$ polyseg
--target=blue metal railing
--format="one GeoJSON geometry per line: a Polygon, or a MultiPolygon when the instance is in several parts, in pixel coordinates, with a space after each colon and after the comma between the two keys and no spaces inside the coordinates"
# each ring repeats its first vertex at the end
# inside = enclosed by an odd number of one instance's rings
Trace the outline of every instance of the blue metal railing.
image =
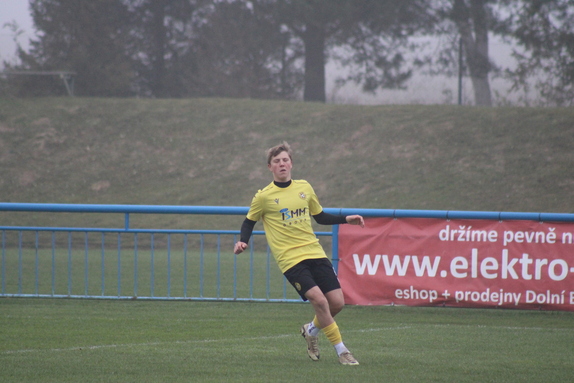
{"type": "MultiPolygon", "coordinates": [[[[264,231],[254,231],[249,251],[238,256],[232,254],[232,246],[239,234],[239,230],[198,230],[133,228],[130,223],[132,214],[246,215],[247,207],[62,204],[0,203],[0,212],[97,213],[119,213],[124,215],[124,227],[62,227],[40,226],[1,226],[0,297],[50,297],[126,299],[240,300],[259,301],[300,301],[273,263],[269,248],[254,237],[264,235],[264,231]],[[267,249],[256,251],[255,243],[267,249]],[[174,244],[176,236],[179,240],[179,248],[174,244]],[[232,238],[224,245],[224,238],[232,238]],[[262,261],[263,269],[256,267],[262,261]],[[196,247],[191,245],[193,236],[196,247]],[[193,281],[195,288],[189,288],[193,281]],[[95,279],[98,284],[96,293],[95,279]]],[[[332,232],[316,232],[318,236],[333,237],[332,232]]]]}
{"type": "MultiPolygon", "coordinates": [[[[258,237],[263,235],[264,231],[255,231],[249,251],[239,256],[231,254],[231,249],[239,234],[238,230],[137,229],[130,226],[131,214],[246,215],[248,207],[202,206],[111,205],[11,203],[0,203],[0,212],[101,213],[119,213],[124,215],[124,227],[108,228],[22,226],[1,226],[0,297],[54,297],[130,299],[241,300],[260,301],[300,301],[273,263],[269,248],[258,237]]],[[[366,217],[510,220],[521,220],[574,222],[574,214],[546,213],[435,211],[383,209],[345,209],[325,208],[326,213],[343,215],[360,214],[366,217]]],[[[334,225],[331,231],[315,233],[322,237],[330,237],[332,246],[332,260],[336,269],[338,264],[338,226],[334,225]]]]}

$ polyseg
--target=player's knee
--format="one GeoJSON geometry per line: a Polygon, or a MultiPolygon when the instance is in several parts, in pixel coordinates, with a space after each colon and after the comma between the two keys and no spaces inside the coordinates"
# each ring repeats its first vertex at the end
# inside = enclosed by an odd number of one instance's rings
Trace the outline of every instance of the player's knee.
{"type": "Polygon", "coordinates": [[[314,307],[323,309],[324,310],[330,309],[330,303],[328,299],[322,294],[310,294],[306,296],[314,307]]]}
{"type": "Polygon", "coordinates": [[[322,307],[322,308],[326,308],[330,307],[329,302],[325,296],[321,294],[318,294],[313,296],[309,299],[311,303],[315,306],[322,307]]]}
{"type": "Polygon", "coordinates": [[[344,300],[344,295],[343,295],[341,290],[336,290],[328,293],[326,295],[329,302],[329,305],[332,316],[334,316],[340,312],[343,308],[345,303],[344,300]]]}
{"type": "Polygon", "coordinates": [[[342,301],[337,300],[337,301],[331,303],[330,306],[331,315],[334,317],[336,315],[341,312],[344,306],[344,302],[342,301]]]}

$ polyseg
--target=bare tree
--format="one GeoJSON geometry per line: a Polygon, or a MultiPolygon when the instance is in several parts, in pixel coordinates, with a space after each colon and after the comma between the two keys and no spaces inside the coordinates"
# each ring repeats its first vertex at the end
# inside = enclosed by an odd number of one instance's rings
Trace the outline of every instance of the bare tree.
{"type": "MultiPolygon", "coordinates": [[[[8,68],[13,70],[42,71],[67,71],[76,73],[75,90],[76,95],[97,96],[128,96],[133,94],[131,84],[134,74],[130,59],[125,50],[128,35],[127,10],[123,4],[115,0],[102,0],[95,2],[80,2],[76,0],[30,0],[30,8],[36,29],[40,32],[38,40],[31,41],[31,48],[29,52],[17,51],[22,64],[8,68]]],[[[65,90],[57,79],[36,76],[20,80],[16,94],[37,96],[65,94],[65,90]]]]}
{"type": "Polygon", "coordinates": [[[410,46],[406,43],[409,36],[429,24],[429,14],[427,10],[430,2],[425,0],[404,0],[400,1],[384,0],[267,0],[266,3],[275,4],[275,18],[279,24],[284,25],[303,42],[305,53],[304,76],[304,100],[324,102],[326,98],[325,87],[325,67],[328,59],[338,60],[350,68],[352,72],[348,78],[339,80],[343,82],[351,80],[363,86],[364,91],[374,92],[377,88],[396,88],[402,86],[411,74],[409,69],[404,70],[405,62],[403,54],[410,46]],[[343,49],[346,54],[339,56],[332,54],[335,47],[343,49]]]}
{"type": "Polygon", "coordinates": [[[433,37],[446,38],[447,43],[443,45],[433,57],[428,57],[424,60],[430,67],[429,73],[435,75],[453,75],[461,69],[458,65],[462,64],[462,69],[469,74],[473,87],[475,104],[481,106],[492,106],[490,79],[493,75],[499,73],[499,69],[492,63],[489,50],[490,39],[492,35],[508,37],[510,33],[510,26],[511,20],[505,15],[506,7],[513,0],[442,0],[434,2],[432,8],[428,11],[435,14],[435,25],[429,36],[433,37]],[[459,52],[459,42],[462,42],[463,60],[460,64],[457,56],[459,52]]]}
{"type": "Polygon", "coordinates": [[[491,67],[489,56],[489,51],[488,20],[486,8],[486,4],[489,0],[454,0],[451,16],[457,27],[460,34],[466,57],[466,61],[473,86],[476,105],[483,106],[492,106],[490,83],[488,78],[491,67]]]}
{"type": "Polygon", "coordinates": [[[521,90],[528,91],[533,87],[538,91],[539,101],[542,105],[570,106],[574,105],[574,0],[524,0],[514,2],[511,14],[512,22],[512,36],[516,39],[517,45],[513,54],[518,63],[517,68],[507,71],[508,78],[513,82],[512,90],[521,90]]]}

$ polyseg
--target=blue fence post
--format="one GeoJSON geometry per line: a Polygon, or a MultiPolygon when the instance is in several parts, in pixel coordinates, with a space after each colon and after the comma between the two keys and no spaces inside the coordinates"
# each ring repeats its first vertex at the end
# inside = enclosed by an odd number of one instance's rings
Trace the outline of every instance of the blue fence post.
{"type": "Polygon", "coordinates": [[[85,245],[84,254],[85,252],[84,261],[84,295],[87,297],[89,294],[89,249],[88,232],[85,232],[85,245]]]}
{"type": "Polygon", "coordinates": [[[155,296],[155,288],[154,290],[155,284],[155,248],[154,237],[154,233],[152,233],[150,239],[151,252],[150,255],[150,296],[153,297],[155,296]]]}
{"type": "Polygon", "coordinates": [[[217,238],[217,249],[216,253],[217,261],[217,270],[216,275],[217,273],[216,284],[216,292],[217,290],[216,296],[217,298],[221,298],[221,248],[220,235],[218,234],[216,238],[217,238]]]}
{"type": "Polygon", "coordinates": [[[39,233],[37,230],[35,233],[35,268],[34,266],[35,272],[35,283],[34,281],[35,289],[35,295],[39,295],[39,233]]]}
{"type": "Polygon", "coordinates": [[[6,294],[6,240],[6,233],[4,229],[2,232],[2,253],[1,268],[2,288],[1,290],[2,294],[6,294]]]}
{"type": "Polygon", "coordinates": [[[270,252],[268,247],[267,246],[266,259],[266,283],[267,299],[269,299],[270,295],[270,286],[271,280],[270,276],[271,262],[271,257],[270,252]]]}
{"type": "Polygon", "coordinates": [[[121,297],[121,233],[118,233],[117,248],[117,294],[118,298],[121,297]]]}
{"type": "Polygon", "coordinates": [[[183,297],[187,299],[187,285],[188,263],[187,265],[188,259],[187,253],[188,243],[188,239],[187,234],[184,234],[183,249],[183,258],[184,262],[183,273],[183,297]]]}
{"type": "Polygon", "coordinates": [[[134,291],[133,296],[136,297],[138,296],[138,278],[139,280],[138,274],[139,276],[138,267],[138,233],[135,233],[134,236],[134,291]]]}
{"type": "Polygon", "coordinates": [[[332,230],[332,262],[336,273],[338,273],[338,265],[339,261],[338,252],[338,241],[339,225],[333,225],[332,230]]]}
{"type": "Polygon", "coordinates": [[[72,233],[68,231],[68,264],[67,262],[68,268],[68,296],[72,296],[72,233]]]}
{"type": "Polygon", "coordinates": [[[22,294],[23,289],[22,285],[23,281],[23,261],[22,256],[23,258],[22,249],[22,234],[21,230],[18,234],[18,294],[22,294]]]}
{"type": "Polygon", "coordinates": [[[199,297],[202,298],[204,297],[204,273],[205,269],[204,262],[205,262],[204,255],[204,234],[200,234],[200,251],[199,255],[200,259],[200,265],[199,270],[200,268],[199,279],[199,297]]]}
{"type": "Polygon", "coordinates": [[[56,292],[55,284],[56,282],[56,261],[55,254],[56,246],[56,242],[55,238],[56,236],[55,232],[52,232],[51,241],[51,295],[54,296],[56,292]]]}
{"type": "Polygon", "coordinates": [[[171,298],[171,234],[167,234],[167,296],[171,298]]]}
{"type": "Polygon", "coordinates": [[[101,287],[101,297],[105,296],[105,234],[103,231],[101,234],[101,287]]]}

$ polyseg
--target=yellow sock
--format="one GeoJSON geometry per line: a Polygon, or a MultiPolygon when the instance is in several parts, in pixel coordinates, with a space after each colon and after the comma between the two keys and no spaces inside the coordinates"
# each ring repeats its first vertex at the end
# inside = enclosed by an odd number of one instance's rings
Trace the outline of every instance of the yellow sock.
{"type": "Polygon", "coordinates": [[[318,328],[320,328],[319,322],[316,316],[315,316],[312,322],[313,322],[313,325],[318,328]]]}
{"type": "Polygon", "coordinates": [[[334,346],[340,343],[342,343],[342,337],[339,330],[338,326],[335,322],[330,325],[322,329],[324,333],[332,345],[334,346]]]}

